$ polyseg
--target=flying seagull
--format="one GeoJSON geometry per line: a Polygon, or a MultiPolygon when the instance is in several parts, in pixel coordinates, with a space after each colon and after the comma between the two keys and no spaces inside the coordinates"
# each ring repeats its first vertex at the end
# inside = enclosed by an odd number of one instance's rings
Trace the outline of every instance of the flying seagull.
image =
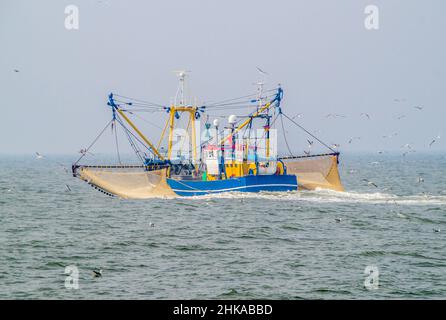
{"type": "Polygon", "coordinates": [[[36,159],[42,159],[45,157],[38,152],[35,152],[36,156],[36,159]]]}
{"type": "Polygon", "coordinates": [[[83,155],[86,155],[87,153],[91,155],[95,155],[89,151],[85,148],[83,148],[79,150],[79,153],[83,155]]]}
{"type": "Polygon", "coordinates": [[[424,107],[422,106],[414,106],[415,109],[420,110],[420,111],[424,109],[424,107]]]}
{"type": "Polygon", "coordinates": [[[403,115],[398,116],[397,119],[398,120],[400,120],[406,117],[407,116],[403,114],[403,115]]]}
{"type": "Polygon", "coordinates": [[[16,73],[18,73],[20,71],[17,69],[12,70],[16,73]]]}
{"type": "Polygon", "coordinates": [[[331,118],[344,117],[344,118],[347,116],[340,114],[334,114],[330,113],[325,116],[327,118],[331,118]]]}
{"type": "Polygon", "coordinates": [[[309,144],[309,148],[311,148],[314,142],[315,141],[307,140],[308,144],[309,144]]]}
{"type": "Polygon", "coordinates": [[[304,115],[301,113],[299,113],[291,118],[294,120],[296,118],[300,118],[304,115]]]}
{"type": "Polygon", "coordinates": [[[405,152],[404,151],[403,156],[405,156],[410,153],[415,152],[417,151],[415,150],[410,150],[405,152]]]}
{"type": "Polygon", "coordinates": [[[370,181],[367,179],[363,179],[364,182],[367,182],[367,185],[372,186],[374,186],[376,189],[378,187],[374,182],[370,181]]]}
{"type": "Polygon", "coordinates": [[[364,116],[363,115],[367,117],[368,120],[370,120],[370,115],[367,113],[361,113],[360,116],[364,116]]]}
{"type": "Polygon", "coordinates": [[[429,148],[430,147],[439,139],[440,139],[440,135],[437,136],[437,137],[432,140],[429,144],[429,148]]]}
{"type": "Polygon", "coordinates": [[[269,74],[258,67],[256,67],[257,69],[261,74],[267,75],[269,74]]]}
{"type": "Polygon", "coordinates": [[[64,173],[69,173],[69,171],[67,167],[61,163],[58,162],[58,165],[66,172],[64,173]]]}
{"type": "Polygon", "coordinates": [[[356,139],[360,140],[362,138],[358,137],[351,137],[348,142],[350,144],[356,139]]]}

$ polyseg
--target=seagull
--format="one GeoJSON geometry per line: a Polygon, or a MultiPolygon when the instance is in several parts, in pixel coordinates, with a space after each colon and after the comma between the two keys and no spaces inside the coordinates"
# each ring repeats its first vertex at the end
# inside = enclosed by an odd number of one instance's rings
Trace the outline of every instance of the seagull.
{"type": "Polygon", "coordinates": [[[370,115],[367,113],[361,113],[360,116],[364,116],[363,115],[367,117],[368,120],[370,120],[370,115]]]}
{"type": "Polygon", "coordinates": [[[68,173],[69,171],[67,167],[61,163],[59,162],[56,163],[66,172],[64,173],[68,173]]]}
{"type": "Polygon", "coordinates": [[[42,159],[45,157],[38,152],[35,152],[36,156],[36,159],[42,159]]]}
{"type": "Polygon", "coordinates": [[[360,140],[362,138],[358,137],[351,137],[348,142],[350,144],[356,139],[360,140]]]}
{"type": "Polygon", "coordinates": [[[269,74],[258,67],[256,67],[257,69],[261,74],[267,75],[269,74]]]}
{"type": "Polygon", "coordinates": [[[398,133],[396,132],[393,133],[388,135],[383,135],[382,138],[391,138],[398,135],[398,133]]]}
{"type": "Polygon", "coordinates": [[[292,119],[299,118],[300,118],[304,115],[301,113],[298,114],[292,117],[292,119]]]}
{"type": "Polygon", "coordinates": [[[12,70],[16,73],[21,72],[17,69],[12,70]]]}
{"type": "Polygon", "coordinates": [[[420,176],[418,178],[418,183],[420,183],[424,182],[424,178],[420,176]]]}
{"type": "Polygon", "coordinates": [[[79,150],[79,153],[83,155],[90,154],[90,155],[94,155],[94,154],[90,152],[85,148],[83,148],[79,150]]]}
{"type": "Polygon", "coordinates": [[[342,218],[335,218],[335,220],[338,224],[339,223],[342,221],[342,218]]]}
{"type": "Polygon", "coordinates": [[[430,147],[437,141],[438,138],[439,140],[441,138],[439,134],[437,137],[432,140],[429,144],[429,148],[430,147]]]}
{"type": "Polygon", "coordinates": [[[96,277],[102,277],[102,269],[96,269],[91,272],[93,272],[93,276],[96,277]]]}
{"type": "Polygon", "coordinates": [[[367,179],[363,179],[364,182],[367,182],[367,185],[372,186],[374,186],[376,189],[378,187],[374,182],[370,181],[367,179]]]}
{"type": "Polygon", "coordinates": [[[424,109],[424,107],[422,106],[414,106],[414,108],[420,111],[424,109]]]}
{"type": "Polygon", "coordinates": [[[310,151],[308,151],[304,150],[304,154],[308,156],[310,155],[310,151]]]}
{"type": "Polygon", "coordinates": [[[335,149],[340,147],[340,144],[332,144],[332,147],[335,149]]]}
{"type": "Polygon", "coordinates": [[[338,114],[334,114],[330,113],[326,115],[326,118],[334,117],[332,118],[341,117],[345,117],[345,115],[338,114]]]}
{"type": "Polygon", "coordinates": [[[149,222],[149,227],[155,227],[155,224],[153,222],[149,222]]]}
{"type": "Polygon", "coordinates": [[[308,140],[307,141],[309,145],[308,147],[311,148],[314,142],[315,141],[308,140]]]}
{"type": "Polygon", "coordinates": [[[410,150],[405,152],[401,155],[405,156],[410,153],[415,152],[417,151],[414,150],[410,150]]]}
{"type": "Polygon", "coordinates": [[[67,184],[65,184],[66,190],[67,192],[71,192],[71,189],[69,185],[67,184]]]}
{"type": "Polygon", "coordinates": [[[406,117],[407,116],[403,114],[403,115],[398,116],[397,119],[397,120],[401,120],[401,119],[406,117]]]}
{"type": "Polygon", "coordinates": [[[441,230],[439,228],[435,228],[433,230],[435,233],[439,233],[441,230]]]}

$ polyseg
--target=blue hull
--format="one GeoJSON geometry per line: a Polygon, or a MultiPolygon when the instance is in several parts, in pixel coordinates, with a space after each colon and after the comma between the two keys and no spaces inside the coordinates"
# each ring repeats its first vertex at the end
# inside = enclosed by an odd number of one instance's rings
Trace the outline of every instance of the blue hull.
{"type": "Polygon", "coordinates": [[[251,175],[243,177],[227,179],[227,180],[204,181],[192,180],[177,180],[168,178],[167,182],[176,194],[183,196],[195,196],[226,192],[253,192],[270,191],[274,192],[283,191],[294,191],[298,189],[297,180],[296,175],[251,175]]]}

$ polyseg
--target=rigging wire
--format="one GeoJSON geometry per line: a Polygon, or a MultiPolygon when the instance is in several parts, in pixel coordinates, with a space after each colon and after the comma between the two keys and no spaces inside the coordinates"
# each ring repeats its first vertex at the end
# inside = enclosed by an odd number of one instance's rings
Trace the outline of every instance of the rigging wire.
{"type": "MultiPolygon", "coordinates": [[[[222,101],[212,102],[208,104],[205,105],[210,106],[217,105],[219,104],[228,102],[236,100],[244,99],[245,98],[254,97],[258,95],[257,91],[256,93],[235,98],[223,100],[222,101]]],[[[273,89],[271,89],[264,91],[265,93],[268,92],[277,91],[277,88],[273,89]]]]}
{"type": "MultiPolygon", "coordinates": [[[[117,154],[117,155],[119,163],[122,164],[120,154],[118,140],[117,132],[117,128],[116,123],[114,126],[115,141],[117,154]]],[[[115,123],[115,119],[114,122],[115,123]]]]}
{"type": "Polygon", "coordinates": [[[292,156],[294,156],[288,143],[288,141],[286,137],[283,121],[283,115],[281,112],[281,118],[280,116],[281,121],[282,131],[284,138],[285,143],[289,153],[292,156]]]}
{"type": "Polygon", "coordinates": [[[284,116],[293,123],[305,132],[316,140],[324,146],[326,147],[333,152],[336,153],[336,151],[325,143],[318,138],[306,129],[300,125],[291,118],[286,115],[287,114],[282,113],[283,115],[284,116]]]}
{"type": "Polygon", "coordinates": [[[117,94],[114,94],[114,96],[120,97],[125,99],[130,100],[137,102],[153,105],[160,107],[163,107],[163,105],[151,102],[144,100],[132,98],[130,97],[117,94]]]}
{"type": "MultiPolygon", "coordinates": [[[[117,116],[118,117],[117,119],[119,123],[124,129],[125,132],[127,136],[127,138],[136,155],[143,164],[144,162],[144,160],[140,154],[141,153],[142,153],[140,149],[137,146],[130,135],[131,134],[133,135],[123,123],[121,119],[117,116]]],[[[141,144],[142,144],[142,142],[138,140],[141,144]]],[[[144,143],[143,145],[145,146],[144,143]]]]}
{"type": "Polygon", "coordinates": [[[113,121],[113,120],[114,119],[110,120],[104,128],[94,140],[88,147],[89,148],[85,149],[85,153],[83,153],[79,159],[74,163],[74,166],[87,154],[90,149],[97,141],[102,135],[105,131],[110,125],[113,121]]]}
{"type": "Polygon", "coordinates": [[[159,129],[163,130],[163,128],[159,126],[154,123],[153,123],[146,119],[142,117],[137,114],[133,114],[133,113],[131,114],[138,118],[147,123],[159,129]]]}

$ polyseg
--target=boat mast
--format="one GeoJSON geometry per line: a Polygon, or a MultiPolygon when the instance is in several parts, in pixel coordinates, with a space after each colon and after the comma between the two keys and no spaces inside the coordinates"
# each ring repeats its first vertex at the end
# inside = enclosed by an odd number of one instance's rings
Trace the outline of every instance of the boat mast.
{"type": "MultiPolygon", "coordinates": [[[[169,116],[169,130],[168,153],[168,159],[171,160],[172,156],[173,134],[175,126],[175,119],[180,117],[179,116],[178,112],[187,112],[189,115],[189,119],[191,123],[192,153],[192,163],[196,164],[198,159],[197,154],[196,131],[195,120],[199,118],[198,107],[194,105],[187,105],[185,101],[185,81],[187,74],[191,71],[183,70],[178,71],[174,71],[177,75],[179,79],[179,83],[175,98],[174,99],[174,104],[168,108],[169,116]]],[[[198,170],[198,165],[195,169],[198,170]]]]}

